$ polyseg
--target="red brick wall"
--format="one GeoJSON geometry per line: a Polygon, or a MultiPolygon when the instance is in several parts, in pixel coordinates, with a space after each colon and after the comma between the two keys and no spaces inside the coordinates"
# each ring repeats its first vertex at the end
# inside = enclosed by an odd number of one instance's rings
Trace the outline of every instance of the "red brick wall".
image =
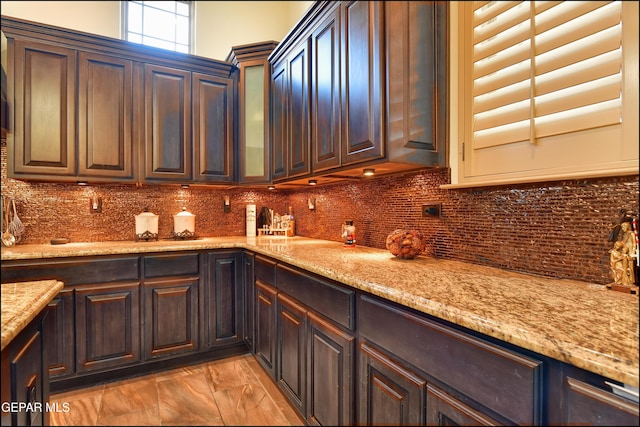
{"type": "Polygon", "coordinates": [[[607,238],[620,208],[638,213],[638,176],[566,181],[468,189],[445,190],[438,188],[449,181],[448,170],[428,171],[356,182],[340,183],[291,191],[252,190],[240,188],[199,187],[159,186],[102,185],[83,187],[70,184],[32,183],[6,179],[6,147],[2,147],[2,195],[15,197],[19,216],[27,228],[22,243],[48,243],[52,237],[67,237],[74,241],[108,241],[131,240],[135,238],[135,216],[147,206],[159,216],[159,238],[169,238],[173,229],[172,215],[185,206],[196,216],[196,234],[203,236],[245,235],[245,206],[251,203],[283,213],[291,206],[296,220],[296,233],[302,236],[340,241],[341,224],[347,219],[353,219],[356,225],[358,244],[384,249],[386,236],[397,228],[419,229],[427,239],[427,255],[549,276],[582,280],[604,284],[610,282],[608,254],[611,244],[607,238]],[[421,205],[430,202],[442,203],[442,216],[438,218],[422,218],[421,205]],[[102,197],[103,213],[90,214],[89,201],[90,197],[102,197]],[[225,194],[231,197],[231,213],[223,213],[223,201],[225,194]],[[309,197],[316,199],[316,210],[308,210],[309,197]]]}

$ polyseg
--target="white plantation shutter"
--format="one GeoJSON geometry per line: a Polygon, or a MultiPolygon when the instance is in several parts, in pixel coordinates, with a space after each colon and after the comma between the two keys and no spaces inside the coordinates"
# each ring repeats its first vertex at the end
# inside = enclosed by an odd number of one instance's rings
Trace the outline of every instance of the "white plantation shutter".
{"type": "Polygon", "coordinates": [[[497,1],[475,1],[472,12],[472,132],[474,149],[490,147],[524,141],[536,143],[540,138],[614,125],[620,126],[622,115],[622,6],[620,1],[608,2],[586,1],[537,1],[533,2],[497,1]]]}

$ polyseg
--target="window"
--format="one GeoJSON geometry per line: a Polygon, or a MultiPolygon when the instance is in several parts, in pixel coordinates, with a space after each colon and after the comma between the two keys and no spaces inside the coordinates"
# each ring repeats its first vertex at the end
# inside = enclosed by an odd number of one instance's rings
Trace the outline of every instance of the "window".
{"type": "Polygon", "coordinates": [[[123,1],[125,37],[128,41],[190,54],[193,1],[123,1]]]}
{"type": "Polygon", "coordinates": [[[638,73],[638,21],[627,2],[615,1],[475,1],[465,3],[460,10],[461,58],[461,78],[463,85],[464,122],[461,128],[461,136],[463,140],[461,177],[482,177],[487,179],[529,176],[549,177],[576,174],[599,176],[638,172],[637,144],[638,84],[632,77],[638,73]]]}

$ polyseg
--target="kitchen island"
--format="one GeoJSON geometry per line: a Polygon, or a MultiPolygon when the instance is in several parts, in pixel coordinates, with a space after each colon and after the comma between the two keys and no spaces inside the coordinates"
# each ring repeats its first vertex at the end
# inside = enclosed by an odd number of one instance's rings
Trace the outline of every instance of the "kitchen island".
{"type": "Polygon", "coordinates": [[[44,310],[47,305],[59,292],[63,287],[63,283],[55,280],[44,280],[40,281],[18,283],[3,283],[1,286],[1,346],[2,350],[34,319],[44,310]]]}
{"type": "Polygon", "coordinates": [[[1,327],[2,361],[0,366],[2,382],[1,390],[2,402],[2,425],[48,425],[48,415],[44,408],[48,401],[49,391],[49,382],[44,333],[48,305],[63,288],[63,283],[56,280],[43,280],[17,283],[2,283],[1,288],[1,327]]]}
{"type": "Polygon", "coordinates": [[[638,387],[639,359],[638,343],[639,327],[638,296],[608,290],[604,285],[530,275],[483,266],[422,256],[412,260],[395,259],[388,251],[365,247],[345,248],[341,243],[300,237],[281,238],[265,237],[215,237],[192,240],[126,241],[91,243],[72,243],[64,245],[19,245],[2,250],[2,261],[145,253],[233,248],[246,249],[265,255],[324,277],[483,334],[615,380],[632,387],[638,387]]]}

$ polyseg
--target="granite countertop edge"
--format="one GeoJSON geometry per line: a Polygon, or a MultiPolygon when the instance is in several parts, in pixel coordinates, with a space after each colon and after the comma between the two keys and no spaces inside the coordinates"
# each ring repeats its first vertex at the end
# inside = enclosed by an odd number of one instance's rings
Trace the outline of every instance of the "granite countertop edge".
{"type": "Polygon", "coordinates": [[[274,258],[326,278],[372,294],[424,313],[523,348],[635,387],[639,385],[638,330],[638,296],[610,291],[603,285],[570,280],[543,277],[455,261],[424,257],[409,261],[396,259],[386,250],[364,247],[344,250],[342,243],[301,237],[278,239],[230,236],[205,238],[189,241],[122,242],[75,243],[64,245],[19,245],[2,250],[2,261],[177,251],[242,248],[274,258]]]}
{"type": "Polygon", "coordinates": [[[64,286],[63,282],[55,280],[43,280],[26,282],[1,284],[1,293],[2,313],[1,324],[1,349],[4,350],[11,341],[51,302],[64,286]]]}

